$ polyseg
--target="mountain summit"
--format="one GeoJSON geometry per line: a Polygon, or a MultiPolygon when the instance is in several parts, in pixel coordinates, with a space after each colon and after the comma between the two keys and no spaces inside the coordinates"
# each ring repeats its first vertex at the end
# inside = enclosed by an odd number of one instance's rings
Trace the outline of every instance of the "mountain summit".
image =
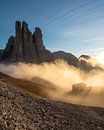
{"type": "Polygon", "coordinates": [[[19,62],[17,61],[25,62],[34,63],[32,62],[38,63],[44,61],[49,61],[51,56],[50,57],[51,53],[50,52],[46,50],[45,46],[43,44],[41,29],[37,27],[35,29],[34,33],[32,34],[28,27],[28,24],[24,21],[21,23],[20,21],[16,21],[15,26],[15,37],[11,36],[9,39],[7,45],[6,43],[6,48],[5,48],[1,58],[2,61],[7,62],[19,62]]]}
{"type": "Polygon", "coordinates": [[[73,55],[72,54],[61,51],[55,52],[53,53],[46,49],[46,48],[43,43],[42,34],[41,29],[38,27],[36,27],[34,32],[33,33],[29,30],[28,25],[24,20],[22,23],[20,21],[16,21],[15,24],[15,36],[11,36],[8,40],[7,45],[6,43],[6,47],[3,51],[2,49],[0,55],[1,62],[7,63],[10,62],[20,62],[33,63],[50,62],[55,60],[60,59],[67,61],[70,65],[74,65],[74,66],[78,67],[79,62],[77,58],[73,55]]]}
{"type": "MultiPolygon", "coordinates": [[[[34,32],[33,33],[29,30],[28,25],[25,21],[21,22],[20,21],[16,21],[15,24],[15,36],[12,36],[9,38],[5,48],[6,49],[0,50],[0,62],[3,63],[13,63],[17,62],[34,63],[39,63],[37,64],[44,62],[51,62],[59,59],[62,60],[66,61],[69,65],[72,65],[83,70],[87,70],[88,71],[94,69],[99,69],[99,67],[94,67],[90,64],[81,58],[81,60],[75,56],[70,53],[67,53],[63,51],[51,52],[45,48],[42,37],[42,32],[40,28],[38,27],[36,27],[34,32]]],[[[89,57],[85,55],[84,55],[83,59],[84,58],[89,57]]]]}

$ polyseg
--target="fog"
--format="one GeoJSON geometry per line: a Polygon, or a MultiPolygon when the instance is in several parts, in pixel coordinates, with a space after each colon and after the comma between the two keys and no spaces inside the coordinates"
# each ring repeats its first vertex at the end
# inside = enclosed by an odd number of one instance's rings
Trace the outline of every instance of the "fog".
{"type": "MultiPolygon", "coordinates": [[[[19,63],[15,64],[7,65],[0,64],[0,71],[7,74],[20,79],[30,80],[34,81],[34,78],[37,77],[41,78],[48,81],[53,84],[57,87],[55,92],[51,92],[51,89],[49,93],[51,98],[55,100],[57,100],[67,102],[78,104],[98,106],[104,106],[104,100],[103,102],[104,96],[104,72],[99,70],[87,72],[84,72],[79,69],[72,66],[70,66],[65,62],[61,60],[58,60],[53,63],[44,63],[39,65],[35,64],[31,64],[19,63]],[[86,86],[82,85],[84,90],[78,91],[77,93],[73,91],[73,84],[79,84],[78,86],[83,83],[84,83],[85,85],[86,86]]],[[[89,61],[93,64],[95,64],[95,62],[89,61]]]]}

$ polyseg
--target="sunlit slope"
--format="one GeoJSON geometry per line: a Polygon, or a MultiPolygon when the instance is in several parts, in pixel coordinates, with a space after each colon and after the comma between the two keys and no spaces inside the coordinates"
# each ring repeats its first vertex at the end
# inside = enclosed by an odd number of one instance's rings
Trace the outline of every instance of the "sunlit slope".
{"type": "Polygon", "coordinates": [[[48,91],[50,90],[53,91],[55,90],[55,85],[54,85],[51,83],[47,81],[40,78],[34,78],[34,82],[20,79],[17,79],[9,76],[5,74],[0,72],[0,81],[6,82],[6,83],[14,85],[16,87],[18,87],[24,90],[34,94],[38,96],[47,97],[49,97],[48,91]]]}

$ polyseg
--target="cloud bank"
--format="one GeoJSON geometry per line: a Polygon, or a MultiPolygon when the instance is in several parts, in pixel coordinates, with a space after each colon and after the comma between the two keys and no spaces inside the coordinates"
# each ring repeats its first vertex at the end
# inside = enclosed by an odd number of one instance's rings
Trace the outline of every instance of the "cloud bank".
{"type": "Polygon", "coordinates": [[[58,60],[53,63],[44,63],[39,65],[35,64],[15,63],[17,64],[6,65],[0,64],[0,71],[16,78],[28,80],[30,81],[30,80],[34,82],[34,78],[37,77],[41,78],[48,81],[53,84],[58,88],[55,89],[57,89],[54,93],[50,91],[50,96],[52,99],[61,101],[74,103],[78,104],[91,105],[100,106],[104,106],[104,100],[103,102],[104,94],[104,72],[102,71],[92,71],[88,73],[84,72],[79,69],[72,66],[70,66],[65,62],[61,60],[58,60]],[[78,85],[79,89],[81,87],[80,84],[82,83],[86,85],[87,86],[82,85],[82,90],[78,90],[77,94],[76,92],[73,93],[74,90],[73,87],[74,84],[78,84],[79,86],[78,85]],[[86,89],[87,88],[89,89],[86,89]],[[87,91],[88,90],[90,91],[87,91]]]}

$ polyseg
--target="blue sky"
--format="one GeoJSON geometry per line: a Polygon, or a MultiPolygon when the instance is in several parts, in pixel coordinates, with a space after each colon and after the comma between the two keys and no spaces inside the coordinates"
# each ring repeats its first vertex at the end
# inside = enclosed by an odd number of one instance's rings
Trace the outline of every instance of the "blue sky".
{"type": "Polygon", "coordinates": [[[17,20],[23,20],[27,22],[31,31],[33,32],[36,26],[38,26],[42,29],[43,35],[44,44],[46,45],[47,49],[50,49],[51,51],[62,50],[70,52],[78,56],[81,54],[89,54],[93,55],[94,53],[98,53],[102,51],[104,51],[104,0],[0,0],[0,48],[4,48],[7,41],[10,36],[15,34],[15,30],[14,28],[16,19],[17,20]]]}

